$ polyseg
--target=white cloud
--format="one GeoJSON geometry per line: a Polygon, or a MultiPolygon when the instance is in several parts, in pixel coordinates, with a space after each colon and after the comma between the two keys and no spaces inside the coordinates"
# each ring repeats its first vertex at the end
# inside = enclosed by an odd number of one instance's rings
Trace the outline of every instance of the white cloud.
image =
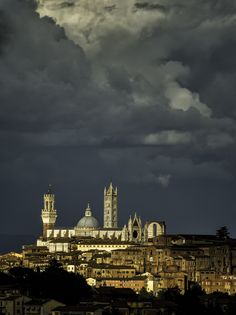
{"type": "MultiPolygon", "coordinates": [[[[224,174],[225,168],[231,163],[224,150],[234,145],[235,124],[230,108],[224,117],[215,113],[215,94],[234,100],[232,89],[235,80],[228,77],[226,94],[211,87],[210,94],[208,88],[209,82],[215,78],[212,60],[199,60],[202,56],[199,52],[204,31],[204,16],[211,19],[211,8],[201,5],[199,13],[192,10],[196,1],[184,1],[181,10],[170,1],[166,0],[163,9],[159,6],[154,7],[160,1],[152,0],[153,5],[142,9],[135,7],[135,3],[141,1],[125,0],[115,1],[119,7],[111,8],[113,1],[104,2],[99,0],[68,1],[46,0],[39,9],[42,15],[49,15],[64,28],[69,40],[65,36],[63,30],[46,18],[40,20],[31,8],[26,9],[25,2],[12,0],[4,2],[9,6],[8,13],[11,17],[11,36],[8,44],[4,46],[5,54],[0,55],[0,75],[1,89],[0,93],[1,115],[4,126],[4,132],[0,134],[2,141],[10,145],[15,142],[42,147],[92,146],[96,148],[119,147],[123,153],[126,147],[139,146],[144,150],[154,149],[151,153],[142,155],[138,165],[133,162],[138,156],[128,155],[133,167],[127,167],[127,174],[133,169],[134,178],[143,167],[140,179],[155,182],[160,174],[171,174],[175,177],[192,176],[205,176],[205,165],[210,165],[211,173],[224,174]],[[202,62],[206,62],[207,72],[210,77],[202,84],[205,77],[202,62]],[[168,163],[159,163],[158,156],[165,156],[168,163]],[[214,151],[219,155],[212,158],[214,151]],[[189,173],[184,172],[188,167],[189,173]]],[[[230,23],[224,24],[219,37],[209,26],[206,35],[208,45],[203,45],[207,56],[222,45],[221,49],[225,54],[224,43],[220,43],[224,34],[234,34],[228,30],[230,23]]],[[[225,75],[219,68],[216,75],[222,78],[219,86],[224,86],[225,75]]],[[[228,103],[219,102],[218,106],[223,112],[228,103]]]]}
{"type": "Polygon", "coordinates": [[[169,82],[165,94],[168,99],[170,103],[169,103],[171,108],[178,110],[186,111],[192,108],[196,109],[202,116],[209,117],[211,116],[211,109],[205,104],[200,101],[199,96],[197,93],[193,93],[189,90],[186,88],[181,87],[177,82],[169,82]]]}
{"type": "Polygon", "coordinates": [[[171,176],[170,174],[166,175],[160,175],[157,177],[157,181],[164,187],[168,187],[170,182],[171,176]]]}
{"type": "Polygon", "coordinates": [[[174,130],[171,130],[167,131],[163,131],[147,135],[144,140],[144,144],[155,145],[169,145],[186,144],[190,143],[192,139],[191,134],[190,132],[182,132],[174,130]]]}

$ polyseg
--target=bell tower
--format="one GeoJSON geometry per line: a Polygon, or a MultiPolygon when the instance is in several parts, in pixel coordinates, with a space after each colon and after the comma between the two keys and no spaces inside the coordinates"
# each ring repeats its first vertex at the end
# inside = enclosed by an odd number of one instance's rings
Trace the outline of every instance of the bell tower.
{"type": "Polygon", "coordinates": [[[41,216],[43,223],[43,237],[44,239],[47,238],[47,230],[49,229],[53,229],[56,221],[57,216],[57,212],[55,208],[55,196],[52,191],[51,186],[50,184],[47,193],[44,194],[44,208],[42,209],[41,216]]]}
{"type": "Polygon", "coordinates": [[[118,226],[118,219],[117,196],[117,188],[114,188],[111,182],[110,185],[107,189],[105,186],[104,193],[104,228],[117,228],[118,226]]]}

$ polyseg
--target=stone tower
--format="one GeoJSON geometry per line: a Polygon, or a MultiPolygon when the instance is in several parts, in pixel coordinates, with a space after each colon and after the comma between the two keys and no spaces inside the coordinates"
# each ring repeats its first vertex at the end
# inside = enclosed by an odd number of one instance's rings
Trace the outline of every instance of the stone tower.
{"type": "Polygon", "coordinates": [[[47,230],[49,229],[53,229],[56,221],[57,216],[57,212],[55,208],[55,196],[52,192],[50,184],[47,193],[44,194],[44,208],[42,209],[41,216],[43,223],[43,238],[47,238],[47,230]]]}
{"type": "Polygon", "coordinates": [[[117,205],[117,188],[113,188],[113,186],[111,182],[110,185],[107,189],[105,186],[104,193],[104,228],[117,228],[118,226],[118,215],[117,210],[118,212],[117,205]]]}

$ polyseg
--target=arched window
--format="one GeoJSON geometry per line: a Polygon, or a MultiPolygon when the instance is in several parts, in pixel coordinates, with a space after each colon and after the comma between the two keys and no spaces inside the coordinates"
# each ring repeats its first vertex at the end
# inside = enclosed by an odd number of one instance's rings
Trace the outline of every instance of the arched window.
{"type": "Polygon", "coordinates": [[[157,232],[158,228],[156,223],[154,223],[153,226],[153,237],[156,237],[157,236],[157,232]]]}

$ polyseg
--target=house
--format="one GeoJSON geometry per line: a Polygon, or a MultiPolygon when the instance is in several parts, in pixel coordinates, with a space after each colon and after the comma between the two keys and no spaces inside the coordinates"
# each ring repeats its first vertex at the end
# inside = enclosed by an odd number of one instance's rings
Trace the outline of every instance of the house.
{"type": "Polygon", "coordinates": [[[64,306],[55,308],[51,313],[53,315],[103,315],[104,311],[107,309],[109,309],[109,306],[105,305],[100,305],[84,304],[80,304],[82,305],[70,306],[64,306]]]}
{"type": "Polygon", "coordinates": [[[22,295],[6,295],[4,296],[0,296],[0,314],[15,315],[23,315],[24,313],[24,303],[29,301],[31,299],[27,297],[22,295]]]}
{"type": "Polygon", "coordinates": [[[66,305],[53,299],[35,299],[25,303],[25,306],[24,311],[25,311],[24,315],[47,315],[51,314],[51,311],[57,307],[61,306],[65,306],[66,305]]]}

